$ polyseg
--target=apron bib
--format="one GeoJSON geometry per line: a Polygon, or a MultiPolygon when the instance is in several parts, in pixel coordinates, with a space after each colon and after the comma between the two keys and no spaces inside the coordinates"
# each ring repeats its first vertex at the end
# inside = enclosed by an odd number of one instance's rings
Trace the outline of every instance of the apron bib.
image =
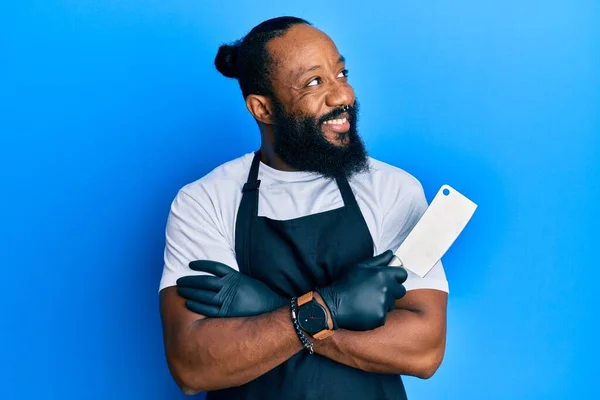
{"type": "MultiPolygon", "coordinates": [[[[259,182],[257,178],[261,152],[257,151],[254,157],[237,215],[235,244],[237,261],[241,272],[263,282],[273,290],[286,297],[300,296],[311,290],[331,284],[348,266],[373,256],[373,241],[348,181],[342,178],[336,180],[345,206],[333,210],[282,221],[258,216],[259,182]]],[[[294,400],[298,399],[333,400],[368,400],[391,399],[406,400],[406,395],[401,378],[397,375],[371,373],[347,366],[317,354],[310,355],[306,350],[302,350],[287,361],[258,378],[241,386],[207,393],[207,400],[294,400]]]]}

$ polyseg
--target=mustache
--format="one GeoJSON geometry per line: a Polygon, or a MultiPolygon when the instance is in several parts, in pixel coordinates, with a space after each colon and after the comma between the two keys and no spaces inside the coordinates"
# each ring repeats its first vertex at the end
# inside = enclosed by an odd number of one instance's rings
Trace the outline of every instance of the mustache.
{"type": "Polygon", "coordinates": [[[335,119],[345,113],[348,113],[348,121],[353,121],[355,117],[356,113],[356,107],[349,106],[344,107],[340,107],[333,110],[319,118],[318,122],[319,126],[329,119],[335,119]]]}

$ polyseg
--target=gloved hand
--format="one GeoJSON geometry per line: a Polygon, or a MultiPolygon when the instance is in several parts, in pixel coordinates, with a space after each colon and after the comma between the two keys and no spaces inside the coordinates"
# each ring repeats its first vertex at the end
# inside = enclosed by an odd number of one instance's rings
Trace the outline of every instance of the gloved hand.
{"type": "Polygon", "coordinates": [[[288,303],[288,300],[274,292],[263,283],[239,272],[228,266],[219,262],[207,260],[192,261],[189,265],[192,270],[207,272],[214,275],[185,276],[177,280],[178,294],[187,300],[185,304],[188,309],[196,313],[209,317],[232,317],[253,316],[272,311],[288,303]]]}
{"type": "Polygon", "coordinates": [[[335,330],[340,328],[357,331],[371,330],[383,325],[388,312],[394,308],[395,300],[404,296],[406,292],[403,284],[407,278],[407,271],[401,267],[387,267],[393,256],[393,252],[389,250],[377,256],[352,266],[347,271],[343,277],[327,287],[316,289],[329,309],[335,330]]]}

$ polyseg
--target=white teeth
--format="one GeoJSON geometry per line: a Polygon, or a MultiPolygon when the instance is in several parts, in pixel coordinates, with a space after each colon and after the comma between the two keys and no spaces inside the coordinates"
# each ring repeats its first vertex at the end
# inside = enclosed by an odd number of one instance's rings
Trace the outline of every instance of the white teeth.
{"type": "Polygon", "coordinates": [[[325,121],[325,124],[343,124],[347,122],[347,119],[345,118],[341,119],[336,119],[325,121]]]}

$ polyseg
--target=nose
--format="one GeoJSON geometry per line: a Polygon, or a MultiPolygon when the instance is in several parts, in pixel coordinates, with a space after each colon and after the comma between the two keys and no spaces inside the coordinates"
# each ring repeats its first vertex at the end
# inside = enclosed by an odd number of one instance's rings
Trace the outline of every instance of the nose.
{"type": "Polygon", "coordinates": [[[354,92],[351,86],[347,83],[336,80],[332,84],[331,82],[330,88],[326,97],[326,106],[333,108],[340,107],[346,105],[353,106],[355,97],[354,92]]]}

